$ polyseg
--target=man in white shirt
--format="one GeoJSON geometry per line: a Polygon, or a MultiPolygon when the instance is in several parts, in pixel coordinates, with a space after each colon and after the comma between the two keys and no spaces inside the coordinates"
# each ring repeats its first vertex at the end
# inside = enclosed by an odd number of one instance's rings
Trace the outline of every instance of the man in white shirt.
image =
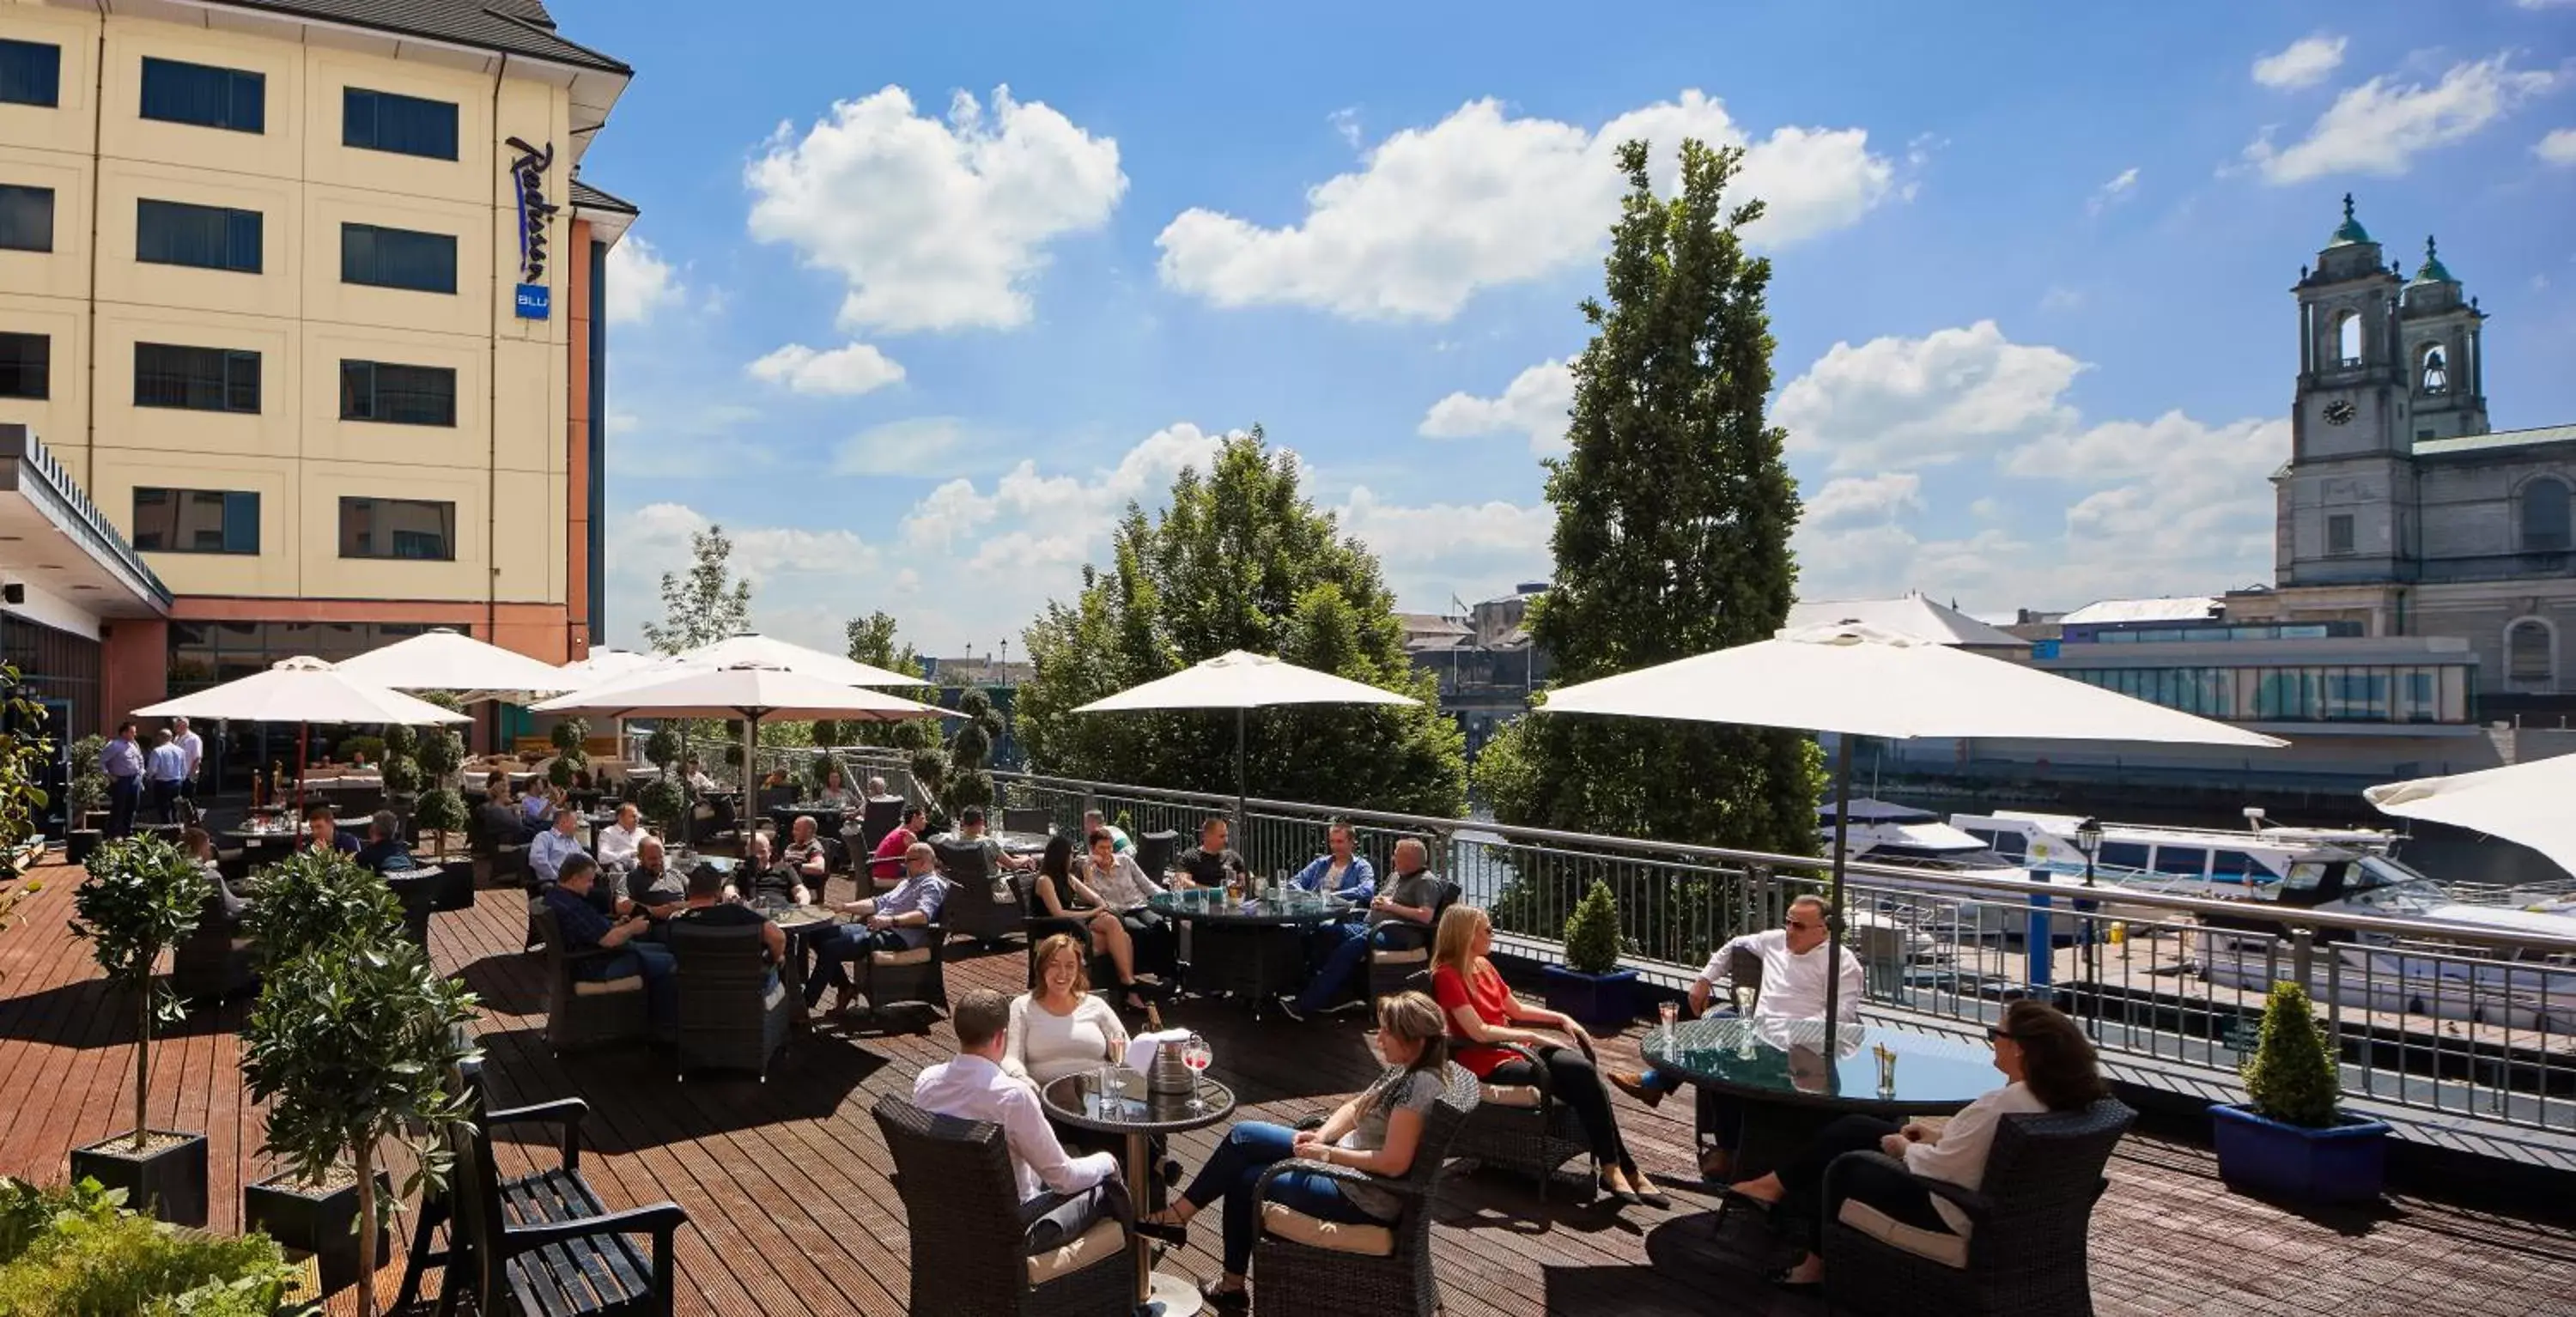
{"type": "Polygon", "coordinates": [[[185,772],[182,787],[183,797],[193,800],[196,793],[196,781],[203,758],[204,748],[201,736],[193,731],[187,719],[181,717],[172,719],[171,728],[174,743],[179,747],[184,757],[185,772]]]}
{"type": "Polygon", "coordinates": [[[557,881],[561,864],[571,856],[587,854],[575,834],[580,824],[580,815],[569,807],[555,810],[552,828],[536,836],[530,844],[528,855],[529,865],[541,884],[549,885],[557,881]]]}
{"type": "MultiPolygon", "coordinates": [[[[1827,920],[1829,909],[1824,899],[1810,895],[1793,899],[1781,929],[1739,936],[1718,948],[1688,990],[1691,1016],[1706,1015],[1719,980],[1732,977],[1732,965],[1740,953],[1758,957],[1762,969],[1752,1018],[1757,1022],[1817,1021],[1824,1017],[1829,965],[1834,964],[1827,920]]],[[[1742,1111],[1739,1101],[1703,1088],[1697,1104],[1698,1133],[1711,1145],[1702,1151],[1701,1168],[1705,1180],[1724,1181],[1740,1131],[1742,1111]]],[[[1613,1085],[1652,1108],[1683,1083],[1678,1078],[1651,1070],[1610,1072],[1607,1077],[1613,1085]]],[[[1857,1022],[1866,983],[1859,959],[1846,947],[1841,950],[1838,1014],[1842,1023],[1857,1022]]]]}
{"type": "Polygon", "coordinates": [[[951,1020],[960,1048],[954,1060],[926,1068],[917,1077],[912,1100],[927,1112],[999,1125],[1007,1145],[1020,1199],[1026,1253],[1036,1255],[1076,1239],[1101,1221],[1127,1217],[1126,1194],[1114,1155],[1103,1151],[1076,1158],[1067,1154],[1050,1126],[1034,1090],[1002,1069],[1009,1013],[1009,1001],[993,989],[979,988],[966,992],[956,1003],[951,1020]]]}
{"type": "Polygon", "coordinates": [[[186,775],[186,755],[175,743],[172,733],[166,729],[156,732],[155,744],[147,756],[148,799],[157,821],[166,824],[179,822],[177,809],[186,775]]]}
{"type": "Polygon", "coordinates": [[[640,816],[636,806],[630,803],[619,806],[615,823],[599,830],[596,837],[596,860],[604,867],[630,867],[636,863],[640,844],[648,836],[640,824],[640,816]]]}

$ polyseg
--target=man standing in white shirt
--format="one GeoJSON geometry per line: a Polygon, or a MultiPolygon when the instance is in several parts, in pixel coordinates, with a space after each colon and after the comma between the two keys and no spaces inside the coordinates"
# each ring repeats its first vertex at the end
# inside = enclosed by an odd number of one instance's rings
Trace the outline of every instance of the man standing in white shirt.
{"type": "Polygon", "coordinates": [[[174,744],[178,746],[184,756],[185,772],[182,787],[182,796],[193,801],[196,794],[196,784],[204,753],[202,737],[193,731],[185,716],[172,719],[171,728],[174,744]]]}
{"type": "MultiPolygon", "coordinates": [[[[1719,947],[1689,989],[1689,1012],[1694,1017],[1706,1014],[1719,981],[1730,976],[1739,953],[1758,957],[1761,967],[1758,995],[1752,1013],[1756,1021],[1787,1022],[1823,1019],[1830,967],[1835,962],[1828,929],[1829,906],[1822,898],[1809,895],[1791,901],[1783,928],[1741,936],[1719,947]]],[[[1700,1156],[1703,1178],[1721,1183],[1730,1169],[1743,1115],[1738,1100],[1702,1089],[1697,1110],[1698,1133],[1711,1144],[1700,1156]]],[[[1678,1078],[1651,1070],[1611,1072],[1607,1077],[1615,1087],[1652,1107],[1683,1083],[1678,1078]]],[[[1866,985],[1859,958],[1847,947],[1840,950],[1839,1012],[1843,1024],[1857,1021],[1866,985]]]]}
{"type": "Polygon", "coordinates": [[[928,1112],[999,1125],[1007,1145],[1022,1205],[1026,1253],[1035,1255],[1074,1240],[1103,1220],[1123,1219],[1129,1211],[1115,1156],[1104,1151],[1075,1158],[1067,1154],[1048,1123],[1034,1089],[1002,1070],[1009,1014],[1009,1001],[995,990],[980,988],[967,991],[956,1004],[951,1020],[960,1048],[954,1060],[924,1069],[917,1078],[912,1101],[928,1112]]]}

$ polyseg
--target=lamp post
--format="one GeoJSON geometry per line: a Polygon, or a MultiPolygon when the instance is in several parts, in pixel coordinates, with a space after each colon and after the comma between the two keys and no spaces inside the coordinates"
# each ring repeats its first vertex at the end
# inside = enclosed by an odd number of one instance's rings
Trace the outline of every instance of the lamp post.
{"type": "MultiPolygon", "coordinates": [[[[2084,885],[2089,891],[2096,885],[2096,856],[2102,844],[2103,830],[2098,817],[2087,817],[2080,822],[2075,831],[2075,844],[2084,859],[2084,885]]],[[[2099,978],[2098,947],[2093,920],[2098,907],[2089,899],[2084,902],[2085,916],[2082,935],[2085,955],[2087,991],[2095,997],[2096,1008],[2093,1014],[2098,1029],[2100,983],[2099,978]]]]}

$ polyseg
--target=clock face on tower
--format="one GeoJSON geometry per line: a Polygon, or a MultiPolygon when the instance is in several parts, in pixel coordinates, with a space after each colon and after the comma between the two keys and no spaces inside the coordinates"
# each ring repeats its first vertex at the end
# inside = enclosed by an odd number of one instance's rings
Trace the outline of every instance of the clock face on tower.
{"type": "Polygon", "coordinates": [[[2356,408],[2349,399],[2337,399],[2327,403],[2322,412],[2323,419],[2330,425],[2341,426],[2350,422],[2356,416],[2356,408]]]}

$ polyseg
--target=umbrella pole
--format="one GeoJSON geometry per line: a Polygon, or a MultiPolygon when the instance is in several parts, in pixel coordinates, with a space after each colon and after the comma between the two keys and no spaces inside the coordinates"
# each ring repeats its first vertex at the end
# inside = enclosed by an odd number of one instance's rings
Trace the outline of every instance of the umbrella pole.
{"type": "Polygon", "coordinates": [[[1239,855],[1250,844],[1246,827],[1246,709],[1238,707],[1236,713],[1235,775],[1237,780],[1237,798],[1233,831],[1233,841],[1239,855]]]}
{"type": "Polygon", "coordinates": [[[756,830],[753,823],[753,810],[758,799],[756,751],[760,711],[747,709],[739,709],[744,716],[746,730],[743,754],[742,807],[738,819],[746,849],[751,833],[756,830]]]}
{"type": "Polygon", "coordinates": [[[309,737],[309,726],[299,721],[297,743],[297,772],[294,814],[296,818],[301,819],[304,807],[306,785],[307,745],[309,737]]]}
{"type": "Polygon", "coordinates": [[[1836,807],[1831,859],[1831,882],[1828,920],[1830,945],[1828,962],[1825,1013],[1827,1048],[1833,1047],[1839,1020],[1840,972],[1844,941],[1844,920],[1849,791],[1852,735],[1837,733],[1835,784],[1836,807]]]}

